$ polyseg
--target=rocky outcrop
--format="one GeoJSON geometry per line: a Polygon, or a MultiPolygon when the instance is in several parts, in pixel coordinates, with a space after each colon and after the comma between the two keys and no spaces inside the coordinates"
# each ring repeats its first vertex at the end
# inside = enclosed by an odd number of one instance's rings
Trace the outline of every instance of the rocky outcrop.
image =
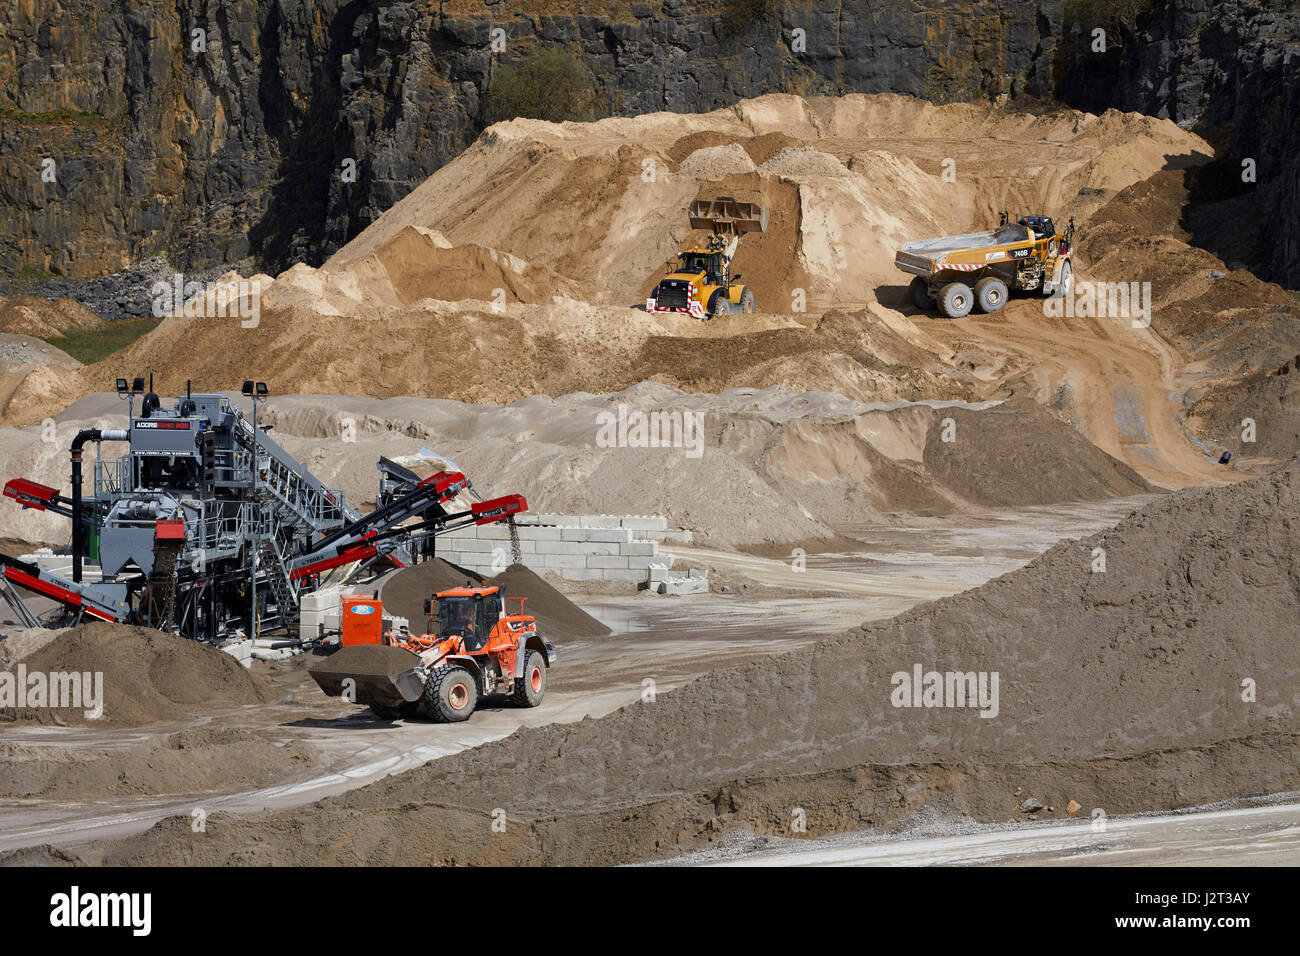
{"type": "Polygon", "coordinates": [[[1049,93],[1051,57],[1062,0],[1009,4],[986,0],[921,5],[911,0],[851,0],[832,6],[808,0],[666,0],[628,4],[590,0],[582,5],[455,0],[366,4],[327,0],[169,0],[121,5],[81,0],[42,5],[23,0],[0,13],[0,212],[7,227],[0,239],[0,285],[18,275],[81,278],[107,273],[156,254],[185,270],[249,259],[274,270],[296,261],[319,262],[472,141],[485,125],[484,98],[497,68],[540,46],[562,47],[582,54],[608,112],[629,115],[658,110],[703,111],[762,93],[900,92],[939,100],[1049,93]]]}
{"type": "Polygon", "coordinates": [[[1300,286],[1300,84],[1300,10],[1292,0],[1155,0],[1128,25],[1100,14],[1119,5],[1100,3],[1066,4],[1066,39],[1057,54],[1058,95],[1071,106],[1095,112],[1111,107],[1169,118],[1206,136],[1220,152],[1215,162],[1194,175],[1187,225],[1195,242],[1229,261],[1240,261],[1262,277],[1292,287],[1300,286]],[[1106,51],[1093,51],[1093,30],[1107,29],[1106,51]],[[1253,160],[1255,181],[1243,180],[1244,162],[1253,160]]]}

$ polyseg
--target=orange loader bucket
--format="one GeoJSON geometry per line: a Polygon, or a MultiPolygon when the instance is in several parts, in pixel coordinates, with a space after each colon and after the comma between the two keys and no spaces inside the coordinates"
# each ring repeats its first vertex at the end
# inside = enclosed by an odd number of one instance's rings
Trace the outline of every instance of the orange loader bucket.
{"type": "Polygon", "coordinates": [[[339,650],[308,671],[318,685],[328,696],[345,697],[360,705],[379,704],[392,707],[419,700],[423,693],[423,679],[419,656],[403,648],[378,645],[356,645],[339,650]]]}

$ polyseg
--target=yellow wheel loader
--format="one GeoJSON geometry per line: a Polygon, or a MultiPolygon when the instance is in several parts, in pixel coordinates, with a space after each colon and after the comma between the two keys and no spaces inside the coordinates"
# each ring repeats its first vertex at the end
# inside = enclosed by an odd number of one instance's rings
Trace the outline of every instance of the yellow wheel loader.
{"type": "Polygon", "coordinates": [[[769,210],[757,204],[737,201],[734,197],[720,196],[710,200],[695,200],[689,208],[689,221],[692,229],[709,229],[710,235],[703,245],[697,244],[679,253],[679,265],[655,286],[646,302],[647,312],[679,312],[704,320],[723,314],[755,312],[755,302],[752,290],[738,282],[742,274],[731,274],[731,265],[741,234],[766,231],[769,210]]]}
{"type": "Polygon", "coordinates": [[[1025,216],[1012,224],[1004,211],[998,230],[906,242],[896,254],[895,266],[914,277],[909,288],[915,305],[925,311],[936,310],[945,317],[962,318],[975,309],[988,314],[1002,309],[1012,290],[1038,292],[1046,296],[1067,294],[1071,285],[1074,226],[1073,216],[1064,234],[1058,233],[1052,220],[1044,216],[1025,216]]]}

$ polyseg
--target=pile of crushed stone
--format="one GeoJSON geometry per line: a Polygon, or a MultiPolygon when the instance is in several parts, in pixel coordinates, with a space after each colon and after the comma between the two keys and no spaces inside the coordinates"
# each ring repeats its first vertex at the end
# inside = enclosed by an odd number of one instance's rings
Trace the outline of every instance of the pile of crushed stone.
{"type": "Polygon", "coordinates": [[[381,594],[386,611],[408,618],[412,632],[422,632],[429,623],[423,609],[423,601],[439,591],[462,586],[469,580],[476,584],[480,581],[504,587],[509,611],[516,612],[519,604],[513,597],[525,597],[524,613],[536,616],[540,633],[549,640],[558,643],[577,638],[598,637],[610,634],[610,629],[590,615],[544,579],[523,565],[512,565],[499,575],[485,579],[437,558],[402,570],[384,583],[381,594]]]}
{"type": "Polygon", "coordinates": [[[29,721],[44,724],[137,727],[163,721],[188,718],[196,714],[270,702],[276,696],[266,680],[243,668],[233,657],[213,647],[146,628],[98,622],[64,630],[7,665],[6,670],[17,678],[19,664],[24,666],[27,674],[102,674],[102,715],[96,718],[87,717],[83,707],[50,707],[56,701],[47,697],[46,706],[0,706],[0,721],[29,721]]]}

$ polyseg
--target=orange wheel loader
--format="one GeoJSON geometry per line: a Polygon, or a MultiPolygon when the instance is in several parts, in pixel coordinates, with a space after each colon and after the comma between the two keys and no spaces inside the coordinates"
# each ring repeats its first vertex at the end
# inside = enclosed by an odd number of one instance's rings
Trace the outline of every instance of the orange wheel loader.
{"type": "Polygon", "coordinates": [[[523,613],[524,598],[510,598],[520,602],[518,613],[509,614],[501,586],[467,584],[438,594],[425,602],[430,632],[417,636],[389,630],[379,634],[371,622],[382,613],[377,601],[344,597],[341,615],[341,648],[310,672],[324,693],[368,705],[375,714],[386,719],[422,713],[440,723],[468,720],[484,696],[506,694],[517,706],[539,707],[546,691],[548,671],[556,659],[556,648],[538,633],[535,617],[523,613]]]}

